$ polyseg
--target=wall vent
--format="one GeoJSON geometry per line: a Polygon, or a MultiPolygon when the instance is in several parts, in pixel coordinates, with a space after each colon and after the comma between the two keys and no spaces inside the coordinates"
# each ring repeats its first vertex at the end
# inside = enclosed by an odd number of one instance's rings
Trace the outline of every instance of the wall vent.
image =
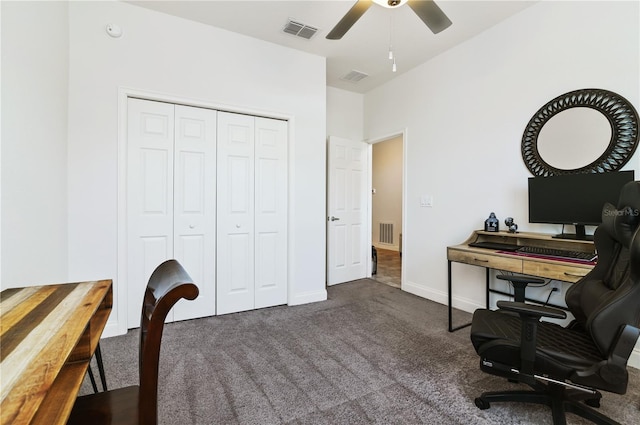
{"type": "Polygon", "coordinates": [[[356,83],[365,78],[369,75],[365,73],[360,71],[355,70],[351,70],[350,72],[340,77],[343,80],[351,82],[356,83]]]}
{"type": "Polygon", "coordinates": [[[290,34],[307,39],[309,39],[319,30],[316,28],[308,25],[289,19],[287,23],[283,29],[284,32],[290,34]]]}
{"type": "Polygon", "coordinates": [[[379,223],[380,228],[379,231],[379,242],[382,243],[389,244],[393,244],[393,230],[394,226],[393,223],[381,223],[383,222],[379,223]]]}

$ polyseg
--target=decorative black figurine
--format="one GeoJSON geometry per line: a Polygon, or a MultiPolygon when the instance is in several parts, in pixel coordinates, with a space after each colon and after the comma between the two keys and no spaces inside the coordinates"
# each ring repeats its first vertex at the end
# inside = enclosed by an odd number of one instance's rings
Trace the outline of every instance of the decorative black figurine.
{"type": "Polygon", "coordinates": [[[499,221],[496,217],[495,213],[491,212],[489,217],[485,220],[484,229],[485,231],[490,232],[498,232],[499,230],[499,221]]]}
{"type": "Polygon", "coordinates": [[[510,234],[511,233],[517,233],[518,225],[513,221],[515,220],[511,217],[507,217],[505,220],[505,223],[510,234]]]}

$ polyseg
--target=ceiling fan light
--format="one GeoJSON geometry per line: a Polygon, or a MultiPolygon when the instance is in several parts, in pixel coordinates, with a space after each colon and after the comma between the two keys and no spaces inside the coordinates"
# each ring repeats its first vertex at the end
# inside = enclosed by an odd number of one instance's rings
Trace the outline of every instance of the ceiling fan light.
{"type": "Polygon", "coordinates": [[[409,0],[371,0],[375,3],[386,8],[394,8],[402,6],[402,5],[408,1],[409,0]]]}

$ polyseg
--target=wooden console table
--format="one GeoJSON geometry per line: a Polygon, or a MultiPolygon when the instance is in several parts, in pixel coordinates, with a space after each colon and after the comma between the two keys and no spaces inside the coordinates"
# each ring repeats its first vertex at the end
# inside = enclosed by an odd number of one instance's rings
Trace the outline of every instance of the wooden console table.
{"type": "Polygon", "coordinates": [[[568,282],[575,282],[582,278],[593,268],[593,264],[540,258],[518,255],[497,250],[471,247],[469,243],[482,241],[502,243],[520,246],[527,246],[544,247],[583,252],[594,252],[593,241],[557,239],[547,234],[522,232],[510,233],[505,231],[497,232],[487,232],[480,230],[475,230],[466,241],[459,245],[447,247],[448,273],[448,327],[450,332],[469,326],[470,324],[461,325],[455,328],[452,327],[452,281],[451,264],[454,262],[484,267],[486,271],[486,308],[489,308],[489,293],[494,291],[490,289],[490,269],[519,273],[532,276],[568,282]]]}
{"type": "Polygon", "coordinates": [[[97,281],[8,289],[0,293],[0,374],[2,381],[0,392],[0,423],[17,425],[26,424],[65,424],[72,408],[88,367],[112,308],[112,280],[97,281]]]}

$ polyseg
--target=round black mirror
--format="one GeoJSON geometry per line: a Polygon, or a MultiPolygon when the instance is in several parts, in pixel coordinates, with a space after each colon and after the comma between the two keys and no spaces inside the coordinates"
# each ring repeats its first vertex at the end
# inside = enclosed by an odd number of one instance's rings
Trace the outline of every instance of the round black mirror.
{"type": "Polygon", "coordinates": [[[626,164],[634,153],[638,143],[638,113],[627,100],[618,94],[603,89],[583,89],[566,93],[552,100],[539,109],[529,122],[524,132],[521,146],[523,161],[534,176],[545,176],[581,173],[594,173],[616,171],[626,164]]]}

